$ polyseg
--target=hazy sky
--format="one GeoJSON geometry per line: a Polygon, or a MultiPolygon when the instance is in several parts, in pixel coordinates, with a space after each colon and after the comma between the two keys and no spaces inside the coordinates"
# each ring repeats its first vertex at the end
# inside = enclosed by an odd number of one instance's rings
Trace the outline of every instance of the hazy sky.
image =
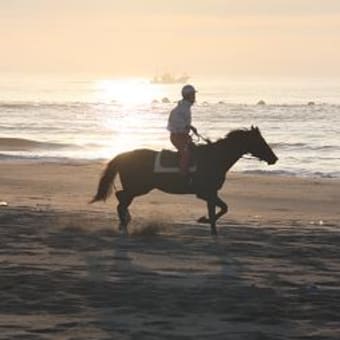
{"type": "Polygon", "coordinates": [[[149,0],[0,0],[0,71],[33,72],[75,72],[98,73],[106,75],[151,75],[165,71],[193,74],[208,74],[270,76],[283,75],[294,76],[340,76],[340,0],[149,0]]]}

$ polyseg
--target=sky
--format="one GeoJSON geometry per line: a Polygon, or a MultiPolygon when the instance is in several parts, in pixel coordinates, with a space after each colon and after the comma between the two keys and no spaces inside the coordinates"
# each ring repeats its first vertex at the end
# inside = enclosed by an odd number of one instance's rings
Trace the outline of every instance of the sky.
{"type": "Polygon", "coordinates": [[[340,77],[340,0],[170,0],[57,0],[0,0],[0,72],[67,73],[93,73],[111,76],[150,76],[164,72],[185,73],[192,75],[331,77],[340,77]]]}

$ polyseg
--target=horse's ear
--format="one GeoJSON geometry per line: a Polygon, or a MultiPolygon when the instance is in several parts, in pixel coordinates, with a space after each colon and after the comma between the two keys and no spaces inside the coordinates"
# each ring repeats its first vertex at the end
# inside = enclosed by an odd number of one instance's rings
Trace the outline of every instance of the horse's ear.
{"type": "Polygon", "coordinates": [[[254,126],[252,124],[251,126],[251,130],[254,130],[254,126]]]}

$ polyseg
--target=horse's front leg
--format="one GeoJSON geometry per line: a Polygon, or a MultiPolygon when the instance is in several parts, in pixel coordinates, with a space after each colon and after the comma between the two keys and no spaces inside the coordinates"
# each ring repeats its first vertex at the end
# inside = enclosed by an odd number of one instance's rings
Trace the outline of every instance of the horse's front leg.
{"type": "MultiPolygon", "coordinates": [[[[221,199],[217,196],[216,195],[216,199],[215,203],[220,209],[220,210],[216,215],[216,221],[221,217],[228,212],[228,207],[226,203],[221,199]]],[[[196,220],[200,223],[210,223],[210,219],[208,217],[204,216],[203,216],[196,220]]]]}
{"type": "Polygon", "coordinates": [[[213,235],[217,235],[216,224],[216,201],[215,197],[212,197],[207,200],[208,213],[211,229],[211,234],[213,235]]]}
{"type": "Polygon", "coordinates": [[[216,217],[216,221],[217,220],[221,217],[228,212],[228,207],[226,203],[221,199],[217,196],[216,199],[216,204],[220,209],[221,210],[217,213],[216,217]]]}

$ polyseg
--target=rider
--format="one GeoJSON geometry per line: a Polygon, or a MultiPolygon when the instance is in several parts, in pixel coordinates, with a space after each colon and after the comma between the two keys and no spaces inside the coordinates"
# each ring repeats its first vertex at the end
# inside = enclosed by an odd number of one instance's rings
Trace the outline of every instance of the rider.
{"type": "Polygon", "coordinates": [[[188,175],[190,158],[190,144],[193,142],[189,134],[190,130],[197,134],[197,129],[191,125],[191,107],[194,103],[196,98],[196,92],[195,88],[191,85],[185,85],[181,92],[183,99],[179,101],[176,107],[171,111],[169,116],[167,129],[170,131],[170,140],[177,149],[179,151],[180,159],[179,165],[181,174],[185,176],[188,175]]]}

